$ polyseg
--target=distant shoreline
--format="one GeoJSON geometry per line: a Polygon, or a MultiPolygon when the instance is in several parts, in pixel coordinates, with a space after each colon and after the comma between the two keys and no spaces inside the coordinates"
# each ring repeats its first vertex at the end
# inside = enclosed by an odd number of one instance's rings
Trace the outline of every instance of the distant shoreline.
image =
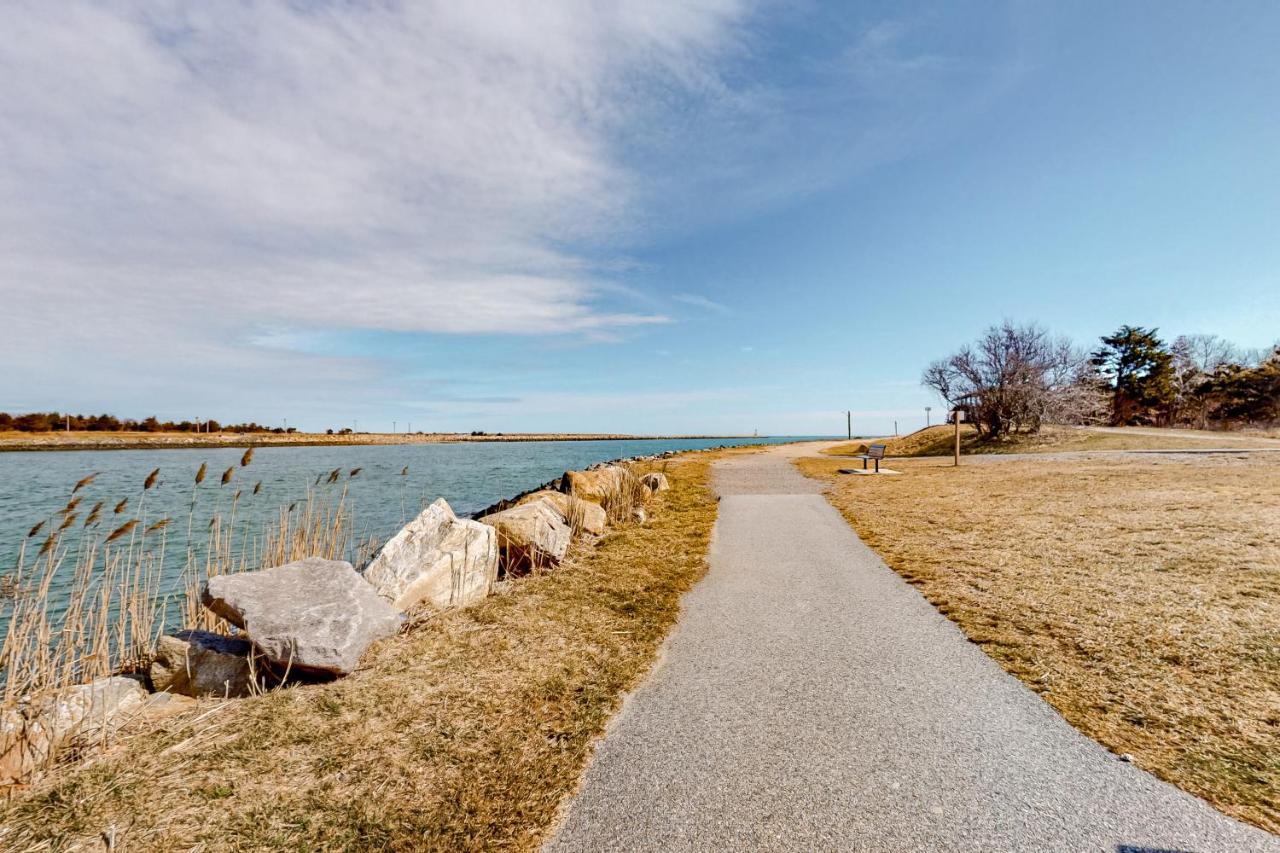
{"type": "Polygon", "coordinates": [[[214,433],[208,434],[180,433],[90,432],[83,431],[36,433],[10,431],[0,433],[0,452],[93,450],[188,449],[260,447],[400,445],[478,442],[497,442],[699,440],[766,438],[762,436],[728,435],[635,435],[622,434],[514,433],[481,435],[442,433],[418,434],[361,433],[353,434],[294,433],[290,434],[262,433],[214,433]]]}

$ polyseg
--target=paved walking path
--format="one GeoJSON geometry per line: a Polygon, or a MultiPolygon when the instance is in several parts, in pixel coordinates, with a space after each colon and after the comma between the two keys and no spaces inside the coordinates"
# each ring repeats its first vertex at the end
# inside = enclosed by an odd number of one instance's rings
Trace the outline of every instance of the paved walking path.
{"type": "Polygon", "coordinates": [[[549,850],[1113,851],[1280,851],[1280,839],[1226,817],[1198,800],[1128,764],[1068,726],[1052,709],[1002,670],[871,552],[819,493],[821,485],[796,473],[787,456],[815,451],[785,447],[717,462],[716,480],[722,497],[709,574],[686,598],[684,612],[659,664],[611,725],[549,850]]]}

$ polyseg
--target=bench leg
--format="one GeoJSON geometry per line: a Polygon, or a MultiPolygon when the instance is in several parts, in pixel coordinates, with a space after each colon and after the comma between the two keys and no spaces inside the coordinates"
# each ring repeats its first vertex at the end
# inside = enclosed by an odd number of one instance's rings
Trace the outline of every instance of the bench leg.
{"type": "Polygon", "coordinates": [[[868,460],[864,458],[863,461],[863,471],[867,470],[868,462],[868,460]]]}
{"type": "Polygon", "coordinates": [[[879,464],[880,460],[876,458],[875,463],[875,473],[879,474],[879,464]]]}

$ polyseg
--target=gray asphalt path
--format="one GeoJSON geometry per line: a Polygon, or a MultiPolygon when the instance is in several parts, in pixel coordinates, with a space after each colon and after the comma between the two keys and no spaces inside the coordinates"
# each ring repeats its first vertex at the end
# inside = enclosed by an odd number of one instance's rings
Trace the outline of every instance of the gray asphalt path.
{"type": "Polygon", "coordinates": [[[606,733],[548,851],[655,850],[1035,851],[1280,851],[1280,839],[1221,815],[1206,804],[1122,761],[1066,724],[1050,707],[1004,672],[866,547],[819,493],[820,485],[797,474],[787,458],[799,451],[787,447],[717,463],[717,487],[723,497],[707,577],[685,598],[685,610],[654,672],[629,700],[606,733]]]}

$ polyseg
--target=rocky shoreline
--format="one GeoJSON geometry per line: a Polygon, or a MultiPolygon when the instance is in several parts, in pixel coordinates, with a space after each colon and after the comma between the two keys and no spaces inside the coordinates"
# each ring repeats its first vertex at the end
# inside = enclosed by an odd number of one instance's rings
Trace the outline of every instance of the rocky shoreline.
{"type": "Polygon", "coordinates": [[[235,629],[230,635],[190,629],[161,636],[146,667],[25,699],[0,711],[0,786],[29,784],[63,753],[105,738],[128,723],[175,714],[204,699],[238,700],[281,686],[340,678],[354,670],[371,644],[391,636],[420,614],[467,606],[490,596],[499,583],[513,581],[530,572],[554,570],[574,548],[589,547],[611,527],[645,522],[653,498],[670,487],[664,470],[647,470],[678,452],[615,460],[566,474],[468,517],[459,517],[441,497],[391,537],[361,571],[348,562],[310,557],[284,565],[210,577],[201,590],[202,605],[235,629]]]}

